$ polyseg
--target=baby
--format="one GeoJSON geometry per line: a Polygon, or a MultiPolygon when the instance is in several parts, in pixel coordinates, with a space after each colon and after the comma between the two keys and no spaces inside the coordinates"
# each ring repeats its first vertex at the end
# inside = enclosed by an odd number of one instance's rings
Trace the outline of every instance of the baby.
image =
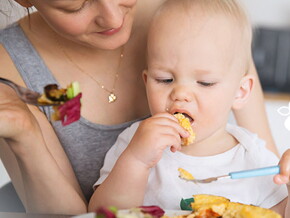
{"type": "MultiPolygon", "coordinates": [[[[120,208],[127,208],[143,205],[157,205],[165,209],[179,209],[180,198],[187,198],[194,194],[210,194],[222,196],[228,198],[232,201],[255,205],[272,209],[283,215],[289,200],[288,193],[290,189],[289,183],[290,167],[290,150],[286,151],[280,161],[281,173],[275,177],[269,176],[235,180],[227,179],[206,184],[195,184],[181,180],[178,176],[178,168],[183,168],[191,172],[195,178],[200,179],[228,174],[229,172],[276,165],[279,161],[275,155],[266,149],[264,141],[260,140],[257,135],[237,126],[227,124],[229,114],[232,109],[240,109],[245,105],[255,84],[254,77],[248,73],[251,57],[251,41],[252,37],[251,26],[244,12],[235,0],[168,0],[159,10],[153,20],[148,37],[148,70],[144,71],[143,75],[146,86],[148,99],[152,117],[134,124],[120,135],[115,144],[107,154],[100,178],[95,184],[97,188],[90,202],[89,209],[93,210],[100,206],[114,205],[120,208]],[[187,146],[181,146],[181,138],[189,137],[189,133],[179,125],[177,120],[173,115],[180,112],[190,119],[191,125],[196,135],[195,141],[187,146]]],[[[289,208],[287,212],[288,218],[290,214],[289,208]]]]}

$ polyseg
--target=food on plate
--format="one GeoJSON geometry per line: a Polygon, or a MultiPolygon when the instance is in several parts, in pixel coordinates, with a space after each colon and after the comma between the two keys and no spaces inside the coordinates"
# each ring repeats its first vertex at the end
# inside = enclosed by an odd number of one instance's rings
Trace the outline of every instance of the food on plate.
{"type": "Polygon", "coordinates": [[[166,213],[164,210],[157,206],[143,206],[126,210],[118,210],[114,207],[105,208],[103,207],[99,208],[96,212],[96,218],[283,218],[279,214],[269,209],[262,208],[257,206],[243,204],[241,203],[232,202],[228,199],[224,197],[204,194],[198,195],[193,195],[193,198],[187,199],[182,199],[182,202],[190,205],[191,211],[178,211],[166,213]]]}
{"type": "Polygon", "coordinates": [[[190,136],[186,138],[182,138],[182,145],[186,145],[185,146],[190,144],[194,142],[195,138],[195,133],[194,133],[190,123],[189,118],[184,115],[185,114],[180,113],[177,113],[173,115],[178,119],[179,124],[186,130],[190,133],[190,136]]]}
{"type": "Polygon", "coordinates": [[[51,116],[51,119],[55,121],[60,120],[62,121],[62,125],[65,126],[70,124],[80,119],[81,98],[82,94],[80,91],[80,87],[78,82],[73,82],[65,88],[59,88],[57,84],[50,84],[44,87],[44,93],[38,98],[38,102],[43,104],[54,105],[53,108],[54,112],[51,116]]]}
{"type": "Polygon", "coordinates": [[[232,202],[229,199],[219,196],[203,194],[199,195],[193,195],[193,198],[187,199],[191,201],[190,202],[191,211],[176,211],[170,214],[170,212],[166,214],[164,210],[157,206],[143,206],[126,210],[118,210],[114,207],[105,208],[103,207],[99,208],[96,212],[96,218],[283,218],[278,214],[272,210],[250,205],[240,203],[232,202]]]}
{"type": "Polygon", "coordinates": [[[194,180],[195,179],[192,175],[192,174],[182,168],[178,168],[179,174],[180,172],[179,177],[186,180],[194,180]]]}
{"type": "Polygon", "coordinates": [[[227,207],[227,209],[224,214],[223,217],[228,218],[236,217],[241,218],[281,218],[281,215],[280,215],[273,211],[272,210],[259,207],[251,205],[245,205],[240,203],[230,202],[227,207]]]}
{"type": "Polygon", "coordinates": [[[202,195],[195,195],[193,196],[194,202],[191,203],[191,207],[194,212],[195,217],[198,217],[202,215],[205,217],[208,217],[209,213],[211,216],[209,217],[219,217],[223,215],[226,209],[229,202],[230,202],[229,199],[222,197],[218,196],[201,194],[202,195]],[[207,216],[204,215],[207,214],[207,216]]]}
{"type": "Polygon", "coordinates": [[[200,195],[193,195],[193,202],[191,203],[192,213],[188,215],[184,215],[175,217],[176,218],[213,218],[215,217],[228,218],[281,218],[281,216],[272,210],[259,207],[251,205],[248,205],[240,203],[232,202],[228,199],[220,196],[202,194],[200,195]]]}

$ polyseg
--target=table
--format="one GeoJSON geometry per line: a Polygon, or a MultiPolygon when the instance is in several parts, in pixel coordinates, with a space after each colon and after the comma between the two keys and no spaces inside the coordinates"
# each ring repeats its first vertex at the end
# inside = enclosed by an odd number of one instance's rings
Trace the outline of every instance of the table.
{"type": "Polygon", "coordinates": [[[290,101],[290,93],[280,93],[268,92],[264,92],[264,94],[265,100],[272,101],[290,101]]]}
{"type": "Polygon", "coordinates": [[[69,218],[73,216],[69,215],[53,215],[45,214],[47,215],[41,214],[36,214],[20,213],[16,213],[4,212],[0,212],[0,218],[69,218]]]}

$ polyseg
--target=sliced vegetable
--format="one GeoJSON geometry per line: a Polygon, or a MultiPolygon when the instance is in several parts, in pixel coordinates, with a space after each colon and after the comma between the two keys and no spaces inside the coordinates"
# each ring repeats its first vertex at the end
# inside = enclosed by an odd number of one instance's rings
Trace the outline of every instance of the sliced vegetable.
{"type": "Polygon", "coordinates": [[[62,125],[65,126],[70,124],[80,119],[80,114],[81,102],[80,100],[82,96],[82,93],[79,93],[77,96],[70,100],[59,106],[58,105],[58,109],[57,109],[59,113],[60,119],[62,121],[62,125]]]}
{"type": "Polygon", "coordinates": [[[140,208],[142,213],[149,214],[153,217],[155,218],[159,218],[163,216],[165,213],[165,211],[161,208],[158,206],[153,205],[151,206],[142,206],[138,207],[140,208]]]}
{"type": "Polygon", "coordinates": [[[194,198],[190,198],[184,199],[182,198],[180,202],[180,206],[181,210],[185,210],[192,211],[191,203],[194,202],[194,198]]]}

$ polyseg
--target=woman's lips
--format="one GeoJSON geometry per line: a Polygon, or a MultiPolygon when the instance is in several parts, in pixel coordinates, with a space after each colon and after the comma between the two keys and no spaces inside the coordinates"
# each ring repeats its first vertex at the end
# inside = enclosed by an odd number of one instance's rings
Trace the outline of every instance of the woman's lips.
{"type": "Polygon", "coordinates": [[[119,32],[122,28],[123,25],[122,25],[118,28],[116,28],[103,31],[99,32],[97,32],[98,34],[110,36],[115,34],[119,32]]]}

